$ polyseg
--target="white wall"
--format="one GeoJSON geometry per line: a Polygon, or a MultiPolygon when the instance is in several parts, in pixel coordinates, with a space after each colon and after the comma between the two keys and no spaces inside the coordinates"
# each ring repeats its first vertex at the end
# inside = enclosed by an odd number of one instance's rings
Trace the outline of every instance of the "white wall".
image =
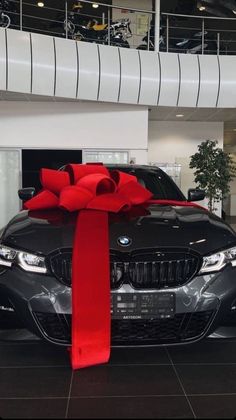
{"type": "Polygon", "coordinates": [[[145,164],[147,160],[148,113],[147,108],[127,105],[78,102],[48,102],[0,101],[0,147],[39,148],[98,149],[119,149],[130,150],[130,156],[136,157],[136,162],[145,164]]]}
{"type": "MultiPolygon", "coordinates": [[[[181,164],[181,189],[186,194],[188,189],[195,186],[194,181],[193,170],[189,169],[190,156],[196,152],[197,152],[197,146],[203,141],[209,139],[214,140],[218,140],[218,146],[223,148],[223,131],[224,125],[220,122],[189,122],[153,121],[149,121],[148,148],[148,162],[169,163],[177,163],[181,164]]],[[[220,210],[218,212],[219,215],[220,210]]]]}

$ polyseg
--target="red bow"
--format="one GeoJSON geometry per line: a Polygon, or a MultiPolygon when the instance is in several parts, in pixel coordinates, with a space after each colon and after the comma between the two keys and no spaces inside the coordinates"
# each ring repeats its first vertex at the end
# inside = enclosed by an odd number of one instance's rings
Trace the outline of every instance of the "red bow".
{"type": "Polygon", "coordinates": [[[73,370],[96,364],[108,362],[110,354],[110,281],[109,257],[108,212],[116,213],[127,211],[133,206],[146,203],[153,195],[138,183],[136,177],[119,171],[109,171],[102,165],[87,165],[71,164],[66,167],[64,171],[58,171],[47,169],[41,169],[40,177],[43,190],[25,203],[25,208],[32,210],[39,210],[55,208],[61,208],[71,212],[79,211],[77,219],[73,248],[72,265],[72,340],[71,359],[73,370]]]}

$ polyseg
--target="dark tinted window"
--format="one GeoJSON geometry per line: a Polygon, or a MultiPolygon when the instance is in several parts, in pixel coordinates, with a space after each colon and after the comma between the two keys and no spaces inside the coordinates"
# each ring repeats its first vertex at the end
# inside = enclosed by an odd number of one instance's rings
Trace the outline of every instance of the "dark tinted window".
{"type": "Polygon", "coordinates": [[[119,167],[113,168],[109,167],[109,169],[118,169],[125,172],[132,174],[136,176],[140,184],[146,188],[153,193],[153,199],[159,199],[180,200],[185,200],[184,196],[172,179],[162,171],[159,169],[148,169],[148,170],[136,168],[119,167]]]}
{"type": "Polygon", "coordinates": [[[162,199],[179,200],[183,200],[185,199],[183,195],[180,191],[175,183],[164,173],[158,170],[154,171],[137,170],[135,175],[137,176],[139,182],[143,185],[150,191],[154,194],[154,199],[162,199]]]}
{"type": "Polygon", "coordinates": [[[55,149],[51,150],[47,149],[26,149],[22,151],[22,184],[23,188],[28,187],[35,187],[37,192],[42,188],[41,186],[39,174],[41,168],[59,169],[63,165],[71,162],[76,163],[82,163],[82,150],[67,150],[55,149]]]}

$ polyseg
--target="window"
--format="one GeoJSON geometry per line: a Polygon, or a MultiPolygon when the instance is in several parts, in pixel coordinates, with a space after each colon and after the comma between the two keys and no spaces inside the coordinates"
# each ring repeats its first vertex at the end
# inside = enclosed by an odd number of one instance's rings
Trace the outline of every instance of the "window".
{"type": "Polygon", "coordinates": [[[91,150],[89,151],[84,151],[83,154],[83,159],[84,163],[89,162],[100,162],[108,164],[127,164],[129,160],[129,152],[127,151],[111,151],[107,150],[101,151],[91,150]]]}

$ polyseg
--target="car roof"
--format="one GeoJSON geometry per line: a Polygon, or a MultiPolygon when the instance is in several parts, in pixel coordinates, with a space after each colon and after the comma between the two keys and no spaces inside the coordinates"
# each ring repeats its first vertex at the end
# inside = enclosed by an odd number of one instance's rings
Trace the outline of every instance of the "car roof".
{"type": "Polygon", "coordinates": [[[137,169],[154,170],[152,169],[158,170],[156,169],[160,170],[160,168],[156,166],[152,165],[148,165],[134,164],[106,164],[106,163],[103,165],[109,168],[118,168],[137,169]]]}

